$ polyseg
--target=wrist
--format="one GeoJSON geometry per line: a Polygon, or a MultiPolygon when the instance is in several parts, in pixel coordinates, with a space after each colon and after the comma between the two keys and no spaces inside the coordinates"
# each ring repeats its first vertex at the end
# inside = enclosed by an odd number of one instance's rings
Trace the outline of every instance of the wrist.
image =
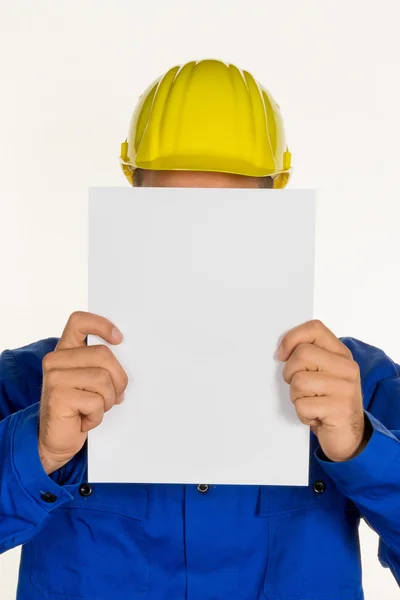
{"type": "Polygon", "coordinates": [[[373,430],[370,420],[369,420],[364,412],[363,421],[363,435],[361,440],[358,446],[354,452],[347,460],[350,460],[361,454],[366,447],[371,437],[373,430]]]}
{"type": "Polygon", "coordinates": [[[39,441],[38,447],[39,455],[43,468],[47,475],[50,475],[64,466],[70,459],[64,459],[60,457],[56,457],[47,451],[42,443],[39,441]]]}
{"type": "Polygon", "coordinates": [[[373,430],[371,423],[364,412],[361,421],[361,434],[358,435],[355,443],[350,445],[347,452],[342,453],[334,453],[325,451],[323,444],[320,443],[320,448],[318,452],[318,455],[321,460],[334,463],[345,462],[352,460],[361,454],[367,446],[372,434],[373,430]]]}

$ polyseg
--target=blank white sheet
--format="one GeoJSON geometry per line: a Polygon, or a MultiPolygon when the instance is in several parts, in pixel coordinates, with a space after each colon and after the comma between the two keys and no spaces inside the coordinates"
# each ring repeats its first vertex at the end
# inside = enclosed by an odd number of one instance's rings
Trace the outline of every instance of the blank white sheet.
{"type": "MultiPolygon", "coordinates": [[[[89,434],[89,479],[94,482],[124,482],[286,485],[308,485],[309,428],[299,422],[289,396],[289,389],[281,377],[282,366],[274,357],[280,338],[287,330],[313,317],[315,224],[315,193],[307,190],[128,188],[91,188],[89,202],[89,310],[112,320],[124,334],[124,342],[112,349],[130,378],[124,403],[108,412],[101,426],[89,434]]],[[[88,343],[103,343],[91,336],[88,343]]]]}

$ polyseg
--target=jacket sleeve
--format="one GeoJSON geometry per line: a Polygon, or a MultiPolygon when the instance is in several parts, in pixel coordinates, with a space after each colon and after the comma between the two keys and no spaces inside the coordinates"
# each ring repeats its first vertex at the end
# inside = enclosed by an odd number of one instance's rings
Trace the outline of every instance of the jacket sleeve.
{"type": "Polygon", "coordinates": [[[65,486],[82,478],[85,468],[83,454],[60,471],[48,476],[41,465],[38,448],[39,401],[32,403],[32,394],[13,353],[5,350],[0,358],[0,553],[30,541],[46,522],[52,512],[73,498],[65,486]]]}
{"type": "Polygon", "coordinates": [[[364,450],[356,457],[348,461],[340,463],[330,462],[323,454],[320,448],[316,450],[316,458],[344,495],[352,500],[359,510],[363,518],[380,537],[379,550],[379,558],[383,566],[390,568],[398,584],[400,585],[400,368],[380,351],[371,348],[354,341],[357,346],[350,348],[361,369],[364,399],[365,415],[370,422],[372,433],[364,450]],[[363,360],[363,351],[368,353],[369,365],[363,360]],[[376,360],[371,362],[371,357],[375,352],[376,360]]]}

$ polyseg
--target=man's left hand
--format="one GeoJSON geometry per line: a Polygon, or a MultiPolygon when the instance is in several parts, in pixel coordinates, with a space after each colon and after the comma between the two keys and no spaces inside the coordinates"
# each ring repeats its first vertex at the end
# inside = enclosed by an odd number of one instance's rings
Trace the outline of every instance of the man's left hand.
{"type": "Polygon", "coordinates": [[[283,337],[277,352],[277,358],[285,363],[283,371],[284,380],[290,385],[290,396],[301,422],[310,426],[317,437],[322,450],[327,458],[335,462],[342,462],[357,456],[365,446],[365,425],[359,368],[350,351],[321,321],[314,320],[294,328],[283,337]]]}

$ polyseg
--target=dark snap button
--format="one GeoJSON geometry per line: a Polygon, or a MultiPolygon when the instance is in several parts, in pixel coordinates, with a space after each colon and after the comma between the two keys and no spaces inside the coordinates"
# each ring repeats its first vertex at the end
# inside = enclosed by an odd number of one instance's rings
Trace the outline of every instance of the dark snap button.
{"type": "Polygon", "coordinates": [[[54,503],[57,501],[57,497],[53,494],[49,492],[42,492],[41,494],[41,498],[44,502],[49,503],[54,503]]]}
{"type": "Polygon", "coordinates": [[[326,485],[324,481],[320,480],[318,480],[313,483],[313,491],[318,494],[322,494],[326,489],[326,485]]]}
{"type": "Polygon", "coordinates": [[[201,493],[206,493],[209,489],[209,485],[207,484],[200,484],[197,486],[197,490],[201,493]]]}
{"type": "Polygon", "coordinates": [[[79,492],[81,496],[86,497],[91,495],[92,493],[92,489],[91,485],[87,484],[82,484],[79,489],[79,492]]]}

